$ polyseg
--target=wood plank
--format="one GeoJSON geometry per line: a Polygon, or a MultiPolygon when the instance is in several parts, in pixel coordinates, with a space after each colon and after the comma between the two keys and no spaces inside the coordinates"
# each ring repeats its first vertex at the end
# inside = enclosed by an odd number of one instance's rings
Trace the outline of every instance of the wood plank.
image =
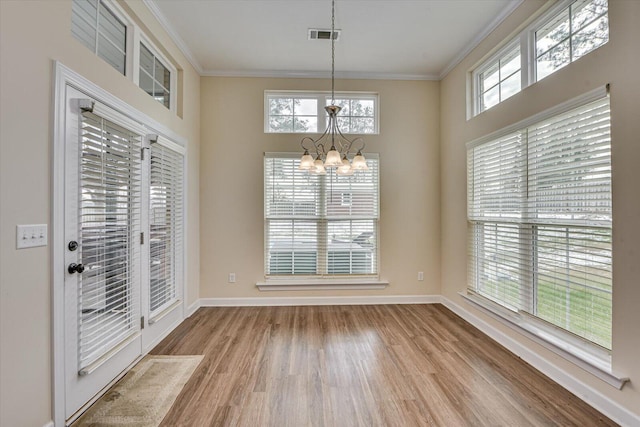
{"type": "Polygon", "coordinates": [[[575,426],[593,425],[612,426],[616,424],[518,358],[440,304],[426,305],[260,307],[202,308],[177,328],[153,350],[151,354],[204,354],[204,359],[163,421],[162,426],[426,426],[539,426],[552,425],[575,426]]]}

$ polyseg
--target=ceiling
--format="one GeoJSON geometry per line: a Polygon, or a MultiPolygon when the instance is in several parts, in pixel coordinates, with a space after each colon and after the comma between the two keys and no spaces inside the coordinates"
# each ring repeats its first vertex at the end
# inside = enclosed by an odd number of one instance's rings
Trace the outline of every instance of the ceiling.
{"type": "MultiPolygon", "coordinates": [[[[308,28],[331,29],[331,0],[144,0],[197,70],[203,75],[234,76],[280,76],[323,77],[330,75],[330,40],[307,40],[308,28]]],[[[340,38],[336,43],[336,73],[337,77],[408,79],[440,79],[454,66],[523,0],[336,0],[335,28],[341,30],[340,38]]]]}

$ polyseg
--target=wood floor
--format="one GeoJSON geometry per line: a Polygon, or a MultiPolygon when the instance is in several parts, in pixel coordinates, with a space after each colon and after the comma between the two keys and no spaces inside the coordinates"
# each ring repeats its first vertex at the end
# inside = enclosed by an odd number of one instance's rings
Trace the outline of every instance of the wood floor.
{"type": "Polygon", "coordinates": [[[163,421],[162,426],[411,426],[574,426],[615,425],[613,422],[526,364],[441,305],[332,306],[215,308],[203,308],[184,322],[153,350],[153,354],[205,355],[204,359],[163,421]]]}

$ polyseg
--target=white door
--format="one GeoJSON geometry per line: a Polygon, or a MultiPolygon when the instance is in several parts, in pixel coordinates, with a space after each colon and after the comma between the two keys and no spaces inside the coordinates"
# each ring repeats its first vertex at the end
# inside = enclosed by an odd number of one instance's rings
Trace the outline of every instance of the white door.
{"type": "Polygon", "coordinates": [[[65,412],[68,419],[130,365],[142,353],[141,318],[142,248],[141,243],[142,221],[142,168],[141,151],[145,129],[116,112],[91,101],[74,89],[67,87],[66,127],[65,148],[65,308],[65,412]]]}

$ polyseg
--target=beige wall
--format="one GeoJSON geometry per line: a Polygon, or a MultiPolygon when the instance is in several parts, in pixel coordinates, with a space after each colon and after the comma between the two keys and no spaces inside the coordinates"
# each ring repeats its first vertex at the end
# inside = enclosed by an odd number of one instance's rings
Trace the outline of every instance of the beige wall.
{"type": "Polygon", "coordinates": [[[52,90],[53,60],[57,60],[171,129],[188,140],[189,226],[188,242],[189,301],[197,299],[199,276],[199,208],[198,203],[199,159],[199,77],[161,29],[142,2],[132,2],[130,7],[148,27],[183,71],[184,101],[182,107],[183,119],[170,112],[74,39],[70,34],[71,1],[13,1],[1,0],[0,5],[0,190],[0,403],[0,426],[27,427],[42,426],[52,418],[51,399],[52,358],[51,353],[51,247],[15,250],[15,228],[17,224],[46,223],[50,225],[51,204],[52,90]]]}
{"type": "Polygon", "coordinates": [[[640,92],[638,42],[640,38],[640,1],[609,0],[610,41],[602,47],[475,118],[466,121],[466,72],[491,49],[504,39],[519,25],[543,5],[543,1],[527,0],[495,31],[441,82],[441,145],[442,291],[443,295],[530,349],[585,384],[634,413],[639,415],[640,389],[638,382],[640,378],[640,309],[640,198],[638,168],[640,161],[640,92]],[[465,143],[539,112],[607,83],[611,84],[614,261],[613,326],[613,369],[619,373],[630,376],[633,381],[620,392],[573,365],[501,325],[464,302],[457,293],[466,288],[466,230],[465,143]]]}
{"type": "Polygon", "coordinates": [[[332,291],[260,292],[254,284],[264,279],[263,232],[263,151],[300,151],[300,135],[265,134],[263,130],[263,99],[265,90],[301,90],[320,91],[330,89],[330,81],[321,79],[280,79],[203,77],[202,82],[201,107],[202,140],[201,155],[201,277],[200,294],[201,298],[351,295],[416,295],[439,294],[439,82],[425,82],[354,80],[336,81],[336,91],[377,91],[380,96],[380,135],[366,135],[366,151],[380,153],[380,196],[381,202],[380,225],[380,277],[392,282],[387,289],[379,291],[332,291]],[[227,274],[234,271],[238,277],[235,284],[227,284],[227,274]],[[418,270],[425,272],[425,282],[416,281],[418,270]]]}

